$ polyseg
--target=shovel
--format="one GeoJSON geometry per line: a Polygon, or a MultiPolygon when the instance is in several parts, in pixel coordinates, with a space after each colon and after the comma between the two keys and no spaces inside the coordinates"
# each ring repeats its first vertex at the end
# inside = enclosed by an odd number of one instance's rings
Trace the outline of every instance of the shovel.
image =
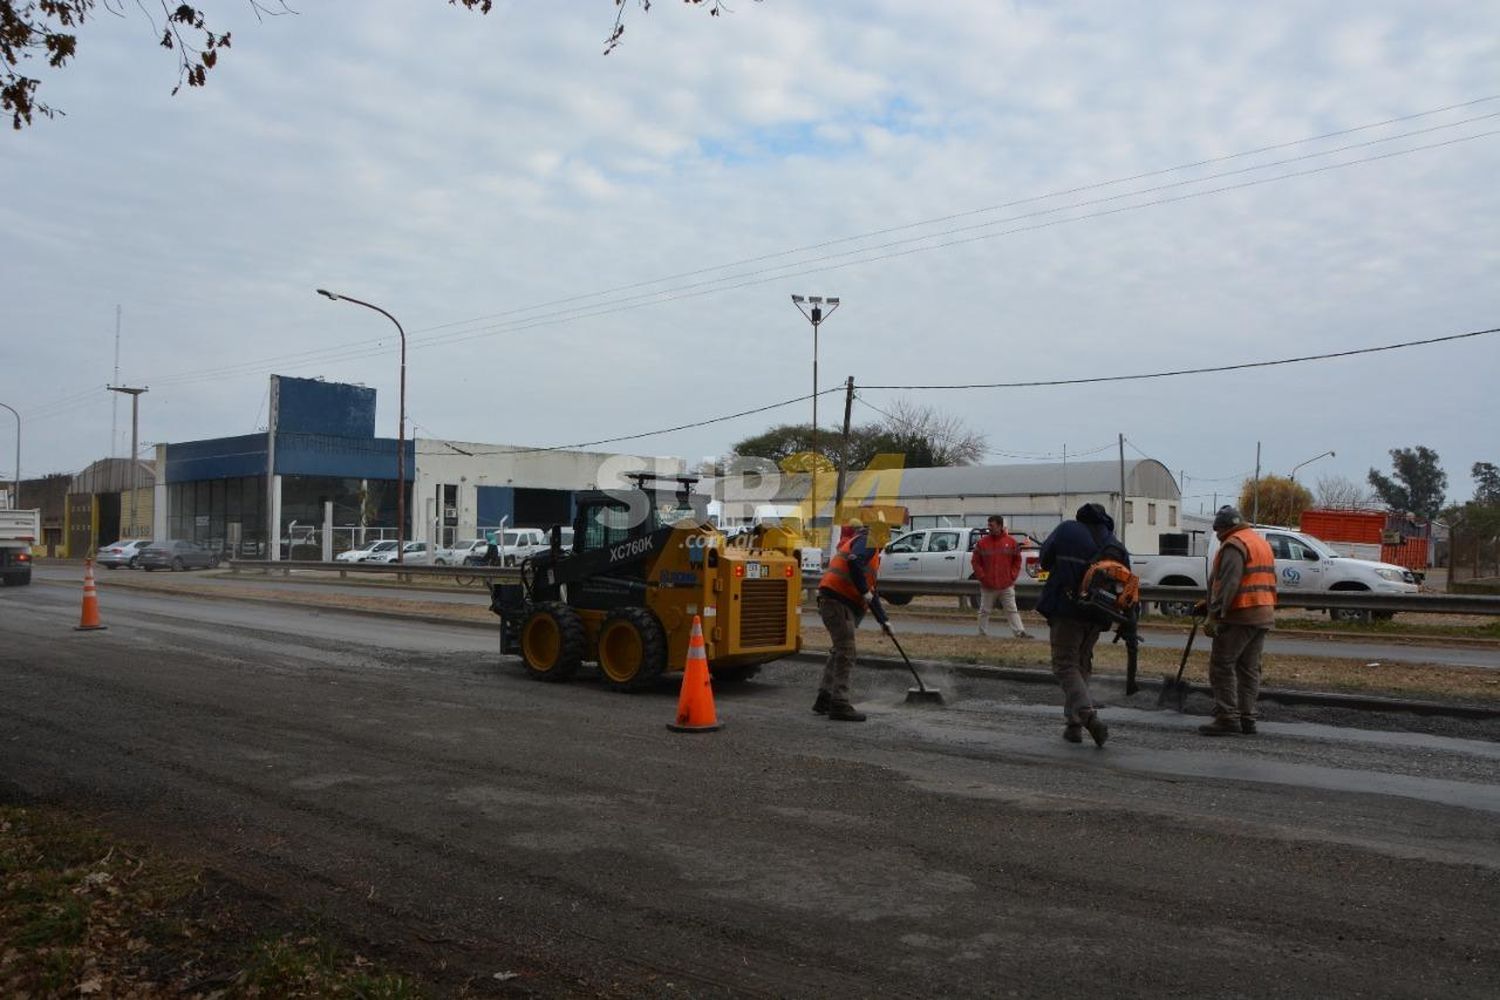
{"type": "Polygon", "coordinates": [[[1191,686],[1182,679],[1195,637],[1202,620],[1195,617],[1181,659],[1178,671],[1175,677],[1164,677],[1158,700],[1158,706],[1165,706],[1169,700],[1175,700],[1177,711],[1184,712],[1186,699],[1191,686]]]}
{"type": "Polygon", "coordinates": [[[905,701],[910,704],[931,704],[940,705],[944,704],[944,698],[939,690],[927,688],[912,663],[905,653],[888,624],[883,624],[882,628],[885,634],[892,642],[908,668],[917,682],[917,687],[908,690],[905,701]]]}

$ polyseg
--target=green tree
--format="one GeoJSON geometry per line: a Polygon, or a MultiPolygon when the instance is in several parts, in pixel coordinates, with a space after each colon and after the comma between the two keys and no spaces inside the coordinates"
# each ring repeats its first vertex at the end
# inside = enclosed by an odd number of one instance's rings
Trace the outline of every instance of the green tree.
{"type": "Polygon", "coordinates": [[[1447,477],[1440,467],[1438,453],[1420,445],[1413,448],[1390,449],[1394,480],[1383,475],[1373,468],[1369,471],[1368,480],[1380,500],[1392,509],[1430,519],[1437,517],[1444,504],[1447,477]]]}
{"type": "Polygon", "coordinates": [[[1239,509],[1246,519],[1255,518],[1258,523],[1291,526],[1297,526],[1302,512],[1313,505],[1314,499],[1310,491],[1290,478],[1268,475],[1258,481],[1248,480],[1243,484],[1239,499],[1239,509]]]}
{"type": "MultiPolygon", "coordinates": [[[[209,26],[206,5],[160,1],[160,24],[146,3],[123,0],[0,0],[0,111],[11,115],[15,131],[32,124],[34,115],[52,118],[64,112],[37,99],[40,79],[21,71],[41,63],[54,70],[64,68],[77,56],[80,31],[101,13],[127,17],[132,6],[153,22],[159,46],[173,52],[178,60],[178,81],[172,92],[177,93],[185,82],[190,87],[203,87],[222,54],[231,47],[231,32],[219,33],[209,26]]],[[[243,0],[259,19],[297,13],[283,0],[243,0]]],[[[626,0],[615,0],[616,18],[604,50],[606,54],[622,43],[626,0]]],[[[449,4],[489,14],[494,0],[446,0],[449,4]]],[[[714,17],[726,10],[721,0],[683,0],[708,10],[714,17]]],[[[642,10],[650,10],[650,0],[639,0],[642,10]]]]}
{"type": "MultiPolygon", "coordinates": [[[[986,453],[984,437],[967,429],[959,420],[929,408],[911,407],[898,402],[879,424],[851,426],[848,459],[848,469],[865,469],[878,454],[903,454],[906,469],[973,464],[986,453]]],[[[812,424],[784,424],[735,443],[733,454],[770,459],[789,472],[807,471],[814,455],[812,424]]],[[[824,427],[817,434],[816,458],[821,468],[837,469],[842,438],[840,430],[824,427]]]]}
{"type": "Polygon", "coordinates": [[[1500,506],[1500,468],[1489,462],[1475,462],[1470,473],[1476,484],[1474,502],[1483,505],[1500,506]]]}

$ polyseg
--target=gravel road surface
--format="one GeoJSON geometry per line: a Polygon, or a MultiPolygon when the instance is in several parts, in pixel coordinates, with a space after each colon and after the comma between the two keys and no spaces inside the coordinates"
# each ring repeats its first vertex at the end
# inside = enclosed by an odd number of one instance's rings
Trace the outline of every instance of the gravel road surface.
{"type": "Polygon", "coordinates": [[[1203,739],[1190,716],[1119,707],[1106,710],[1114,735],[1105,749],[1065,744],[1048,690],[939,676],[950,706],[925,710],[902,705],[906,682],[890,673],[856,675],[869,723],[833,724],[809,713],[814,667],[785,662],[717,695],[724,730],[692,736],[668,732],[676,691],[622,697],[587,679],[559,686],[534,683],[497,655],[485,630],[112,589],[103,632],[77,632],[78,594],[60,587],[0,588],[0,794],[59,802],[205,863],[257,893],[322,912],[385,956],[493,996],[1323,996],[1496,997],[1500,991],[1500,736],[1484,726],[1444,735],[1272,720],[1259,738],[1203,739]]]}

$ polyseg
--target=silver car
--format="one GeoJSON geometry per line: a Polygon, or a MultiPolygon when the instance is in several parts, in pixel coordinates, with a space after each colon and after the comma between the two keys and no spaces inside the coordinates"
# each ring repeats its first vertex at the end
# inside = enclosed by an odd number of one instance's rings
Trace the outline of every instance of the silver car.
{"type": "Polygon", "coordinates": [[[94,559],[98,565],[112,570],[123,567],[133,569],[139,566],[139,556],[142,550],[151,543],[149,539],[122,539],[99,549],[94,559]]]}

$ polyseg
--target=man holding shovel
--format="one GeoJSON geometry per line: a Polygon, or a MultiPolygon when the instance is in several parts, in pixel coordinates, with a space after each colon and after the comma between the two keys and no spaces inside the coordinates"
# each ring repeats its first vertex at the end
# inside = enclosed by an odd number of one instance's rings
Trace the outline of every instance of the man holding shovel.
{"type": "Polygon", "coordinates": [[[849,700],[849,681],[856,655],[856,630],[867,609],[883,627],[888,625],[888,618],[875,590],[880,560],[879,546],[885,539],[873,540],[867,527],[853,520],[850,532],[840,544],[819,584],[817,599],[819,614],[830,635],[831,647],[812,711],[836,721],[863,722],[867,715],[856,710],[849,700]]]}
{"type": "Polygon", "coordinates": [[[1199,727],[1200,734],[1212,736],[1256,733],[1256,706],[1261,673],[1260,661],[1266,634],[1273,627],[1276,602],[1276,573],[1273,553],[1267,541],[1246,522],[1235,507],[1226,505],[1218,510],[1212,526],[1221,544],[1214,561],[1208,600],[1195,606],[1195,616],[1207,616],[1203,632],[1213,640],[1208,674],[1215,702],[1213,722],[1199,727]]]}

